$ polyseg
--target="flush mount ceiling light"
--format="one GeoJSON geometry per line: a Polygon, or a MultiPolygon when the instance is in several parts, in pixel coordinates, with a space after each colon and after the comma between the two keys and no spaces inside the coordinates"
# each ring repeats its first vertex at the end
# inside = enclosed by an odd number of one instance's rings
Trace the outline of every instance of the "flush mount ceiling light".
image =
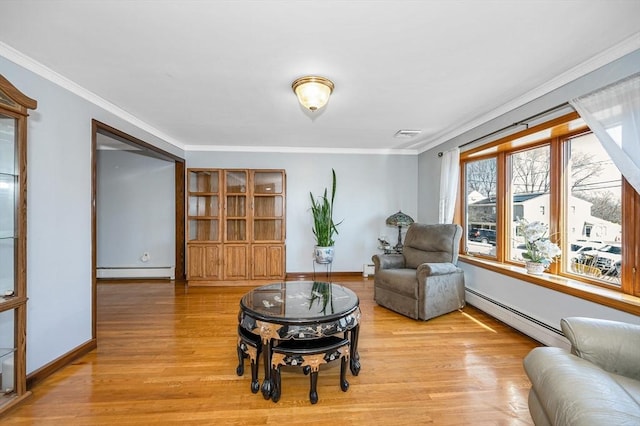
{"type": "Polygon", "coordinates": [[[326,78],[318,76],[305,76],[295,80],[292,84],[292,88],[298,98],[299,101],[303,106],[311,111],[315,111],[321,108],[327,103],[334,88],[333,82],[326,78]]]}

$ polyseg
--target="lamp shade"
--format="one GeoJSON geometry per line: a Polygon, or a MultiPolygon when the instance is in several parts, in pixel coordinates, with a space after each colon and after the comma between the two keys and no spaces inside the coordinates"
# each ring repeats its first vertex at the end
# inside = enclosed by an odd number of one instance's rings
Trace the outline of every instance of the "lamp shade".
{"type": "Polygon", "coordinates": [[[301,104],[306,108],[312,111],[315,111],[323,107],[327,103],[334,88],[333,82],[323,77],[317,76],[306,76],[295,80],[292,84],[292,88],[301,104]]]}
{"type": "Polygon", "coordinates": [[[386,220],[386,224],[390,226],[397,226],[406,227],[415,222],[414,221],[413,218],[405,214],[400,211],[390,216],[386,220]]]}

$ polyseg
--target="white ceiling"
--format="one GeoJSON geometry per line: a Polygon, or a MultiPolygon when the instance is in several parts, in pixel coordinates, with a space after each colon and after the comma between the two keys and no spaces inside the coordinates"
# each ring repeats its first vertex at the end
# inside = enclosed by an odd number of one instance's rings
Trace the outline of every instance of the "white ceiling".
{"type": "Polygon", "coordinates": [[[300,0],[264,1],[121,0],[77,1],[1,0],[0,54],[41,64],[69,80],[143,121],[153,133],[184,149],[237,149],[268,150],[278,147],[290,150],[320,149],[337,150],[424,150],[540,95],[593,68],[640,47],[640,0],[556,0],[304,1],[300,0]],[[298,105],[290,85],[293,80],[308,73],[329,77],[337,86],[326,108],[310,114],[298,105]],[[399,129],[420,129],[423,133],[410,139],[393,138],[399,129]]]}

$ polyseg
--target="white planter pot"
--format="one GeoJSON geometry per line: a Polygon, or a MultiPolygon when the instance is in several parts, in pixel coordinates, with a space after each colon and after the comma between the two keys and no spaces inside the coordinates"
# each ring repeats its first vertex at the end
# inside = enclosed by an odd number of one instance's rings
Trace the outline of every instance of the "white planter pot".
{"type": "Polygon", "coordinates": [[[319,264],[327,264],[332,263],[334,255],[334,246],[329,247],[325,247],[315,246],[314,250],[315,262],[319,264]]]}
{"type": "Polygon", "coordinates": [[[526,261],[525,264],[525,268],[526,266],[527,273],[534,275],[542,275],[545,269],[546,269],[545,265],[541,263],[535,262],[526,261]]]}

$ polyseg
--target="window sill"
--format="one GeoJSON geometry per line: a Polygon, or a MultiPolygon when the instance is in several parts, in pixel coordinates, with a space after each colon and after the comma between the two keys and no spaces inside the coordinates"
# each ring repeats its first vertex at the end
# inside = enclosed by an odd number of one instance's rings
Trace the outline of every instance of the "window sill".
{"type": "Polygon", "coordinates": [[[596,303],[635,315],[640,315],[640,298],[613,290],[586,283],[560,276],[552,275],[545,273],[540,276],[527,274],[524,267],[520,267],[496,262],[487,259],[475,257],[467,255],[460,255],[459,260],[465,263],[483,268],[543,287],[596,303]]]}

